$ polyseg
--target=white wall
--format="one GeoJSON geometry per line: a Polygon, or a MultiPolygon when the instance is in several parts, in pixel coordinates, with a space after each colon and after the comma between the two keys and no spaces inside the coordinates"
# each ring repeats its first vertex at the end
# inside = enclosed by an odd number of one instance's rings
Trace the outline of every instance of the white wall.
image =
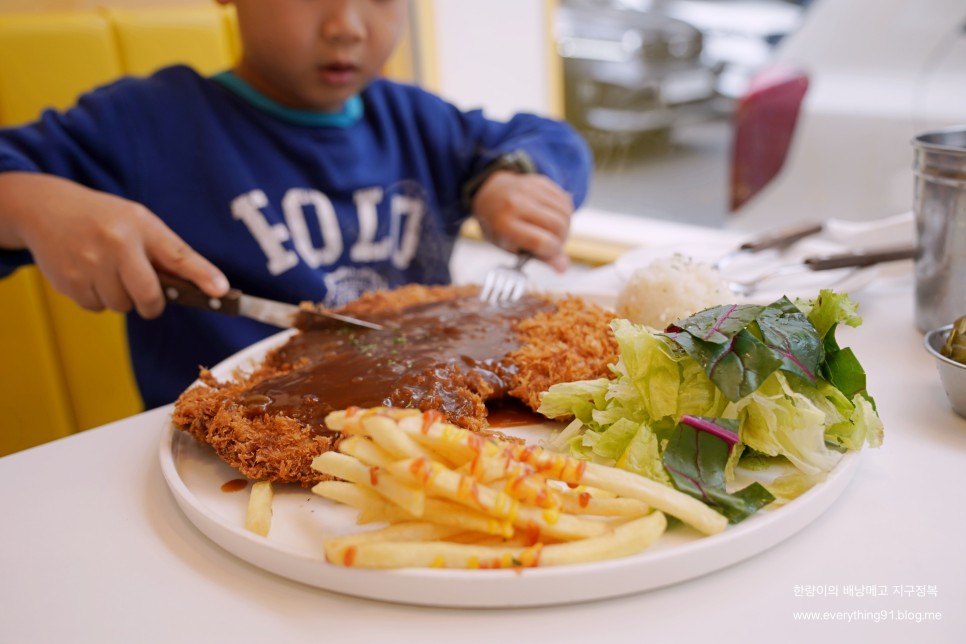
{"type": "Polygon", "coordinates": [[[490,117],[504,119],[517,112],[524,111],[547,114],[551,107],[548,56],[546,5],[545,0],[434,0],[434,6],[436,66],[438,74],[438,93],[463,109],[483,108],[490,117]]]}
{"type": "Polygon", "coordinates": [[[869,219],[911,210],[913,189],[911,138],[927,129],[966,123],[966,3],[961,0],[815,0],[803,26],[779,49],[779,59],[802,67],[809,72],[811,81],[790,153],[780,175],[736,214],[731,223],[735,228],[750,229],[784,221],[816,220],[828,218],[869,219]]]}

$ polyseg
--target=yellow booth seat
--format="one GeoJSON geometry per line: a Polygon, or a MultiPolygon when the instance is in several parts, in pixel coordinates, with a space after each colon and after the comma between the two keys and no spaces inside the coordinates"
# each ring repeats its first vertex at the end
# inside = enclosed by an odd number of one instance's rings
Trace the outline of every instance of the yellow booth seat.
{"type": "MultiPolygon", "coordinates": [[[[143,407],[134,382],[128,355],[122,315],[113,312],[93,313],[85,311],[52,289],[34,267],[26,267],[0,282],[0,456],[139,412],[143,407]]],[[[230,66],[238,47],[232,11],[213,4],[196,6],[0,15],[0,125],[8,126],[32,121],[46,108],[66,109],[81,93],[125,74],[145,75],[167,64],[186,63],[207,74],[230,66]]]]}

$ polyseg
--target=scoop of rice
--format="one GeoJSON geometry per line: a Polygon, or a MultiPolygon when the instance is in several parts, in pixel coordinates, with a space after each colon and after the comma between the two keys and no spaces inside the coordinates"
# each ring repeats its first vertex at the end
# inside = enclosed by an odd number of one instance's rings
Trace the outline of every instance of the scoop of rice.
{"type": "Polygon", "coordinates": [[[618,314],[635,323],[642,324],[661,331],[671,324],[704,309],[726,303],[733,297],[719,272],[710,265],[695,261],[683,255],[676,254],[671,256],[657,259],[646,266],[636,270],[619,293],[616,305],[618,314]]]}

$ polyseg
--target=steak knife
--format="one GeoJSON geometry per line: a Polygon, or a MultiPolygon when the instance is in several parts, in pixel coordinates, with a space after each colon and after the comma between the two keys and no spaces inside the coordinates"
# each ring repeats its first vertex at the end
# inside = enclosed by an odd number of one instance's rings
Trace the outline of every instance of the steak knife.
{"type": "Polygon", "coordinates": [[[227,294],[221,297],[211,297],[191,282],[169,275],[159,273],[162,290],[167,301],[184,306],[230,315],[245,317],[282,328],[290,328],[295,326],[297,320],[304,320],[317,316],[326,320],[333,320],[356,326],[377,330],[381,330],[383,325],[321,309],[304,309],[295,305],[244,294],[237,289],[230,289],[227,294]]]}

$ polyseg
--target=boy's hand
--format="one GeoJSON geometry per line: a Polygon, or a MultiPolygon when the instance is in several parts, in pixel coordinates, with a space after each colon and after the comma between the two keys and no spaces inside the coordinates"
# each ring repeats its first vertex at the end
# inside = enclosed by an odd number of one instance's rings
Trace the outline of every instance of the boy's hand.
{"type": "Polygon", "coordinates": [[[158,317],[164,309],[165,303],[156,271],[165,271],[196,283],[209,295],[220,296],[227,292],[229,283],[221,271],[192,249],[154,214],[141,205],[113,195],[92,190],[75,183],[47,175],[24,173],[7,173],[0,176],[0,247],[29,249],[38,267],[55,289],[71,298],[84,308],[95,311],[110,309],[125,312],[134,308],[144,318],[158,317]]]}
{"type": "Polygon", "coordinates": [[[539,174],[521,174],[510,171],[496,171],[480,186],[473,199],[472,208],[486,238],[496,245],[511,252],[528,251],[560,272],[567,268],[569,261],[563,249],[574,207],[570,195],[547,177],[539,174]]]}

